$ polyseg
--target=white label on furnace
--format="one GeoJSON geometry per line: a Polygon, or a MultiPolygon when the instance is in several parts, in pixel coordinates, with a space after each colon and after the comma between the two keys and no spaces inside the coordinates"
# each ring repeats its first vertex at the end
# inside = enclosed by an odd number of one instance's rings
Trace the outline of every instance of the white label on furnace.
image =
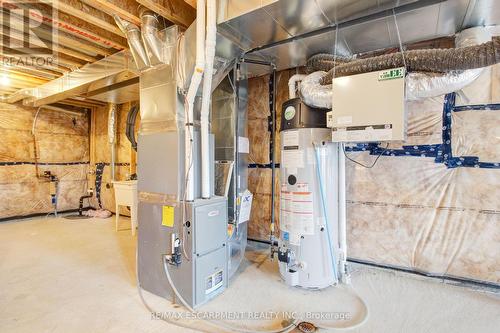
{"type": "Polygon", "coordinates": [[[220,270],[215,273],[207,277],[206,279],[205,294],[209,294],[217,289],[223,285],[223,272],[224,271],[220,270]]]}
{"type": "Polygon", "coordinates": [[[285,168],[303,168],[304,166],[304,151],[302,150],[283,150],[282,153],[282,163],[285,168]]]}
{"type": "Polygon", "coordinates": [[[245,222],[249,220],[250,220],[251,214],[251,210],[253,198],[253,195],[247,188],[240,197],[241,199],[241,203],[239,208],[240,210],[238,218],[238,224],[245,222]]]}
{"type": "Polygon", "coordinates": [[[283,146],[299,146],[299,132],[296,130],[292,131],[284,131],[283,134],[283,146]]]}

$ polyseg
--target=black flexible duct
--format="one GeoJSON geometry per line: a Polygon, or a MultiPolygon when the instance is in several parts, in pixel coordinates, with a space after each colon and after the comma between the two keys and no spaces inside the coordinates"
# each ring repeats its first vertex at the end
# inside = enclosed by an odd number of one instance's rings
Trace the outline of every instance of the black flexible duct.
{"type": "Polygon", "coordinates": [[[338,65],[347,63],[353,60],[350,58],[340,56],[334,57],[336,56],[329,54],[321,53],[312,56],[307,60],[306,67],[306,73],[310,74],[316,71],[323,71],[328,72],[333,68],[335,64],[338,65]]]}
{"type": "Polygon", "coordinates": [[[136,151],[137,151],[137,142],[135,136],[135,126],[137,115],[139,111],[139,106],[135,105],[133,106],[132,106],[128,113],[127,117],[126,130],[126,135],[131,144],[132,148],[136,151]]]}
{"type": "Polygon", "coordinates": [[[404,55],[400,52],[364,59],[355,60],[338,65],[330,70],[326,76],[321,79],[321,85],[331,84],[333,75],[340,77],[406,66],[408,71],[436,72],[446,72],[454,70],[464,70],[487,67],[496,64],[500,62],[500,37],[493,37],[492,41],[478,45],[452,49],[415,50],[405,51],[404,55]]]}

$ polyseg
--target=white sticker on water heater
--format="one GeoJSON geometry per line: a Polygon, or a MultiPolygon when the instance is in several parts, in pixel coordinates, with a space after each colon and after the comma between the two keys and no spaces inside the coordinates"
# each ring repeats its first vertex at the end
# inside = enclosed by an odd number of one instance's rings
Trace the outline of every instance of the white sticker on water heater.
{"type": "Polygon", "coordinates": [[[299,144],[299,131],[297,130],[289,130],[283,132],[283,140],[282,144],[284,147],[291,146],[295,147],[296,145],[298,148],[299,144]]]}
{"type": "Polygon", "coordinates": [[[304,151],[302,150],[283,150],[282,153],[282,163],[285,168],[303,168],[304,166],[304,151]]]}
{"type": "Polygon", "coordinates": [[[306,183],[298,183],[296,191],[287,191],[285,186],[282,188],[281,195],[281,203],[280,210],[281,214],[280,229],[290,234],[290,243],[294,244],[301,235],[314,235],[314,205],[312,192],[309,192],[309,185],[306,183]],[[292,237],[295,241],[292,243],[292,237]]]}
{"type": "Polygon", "coordinates": [[[313,196],[311,192],[293,192],[293,195],[291,203],[291,209],[293,216],[293,224],[295,229],[303,235],[310,235],[314,234],[314,215],[313,196]]]}

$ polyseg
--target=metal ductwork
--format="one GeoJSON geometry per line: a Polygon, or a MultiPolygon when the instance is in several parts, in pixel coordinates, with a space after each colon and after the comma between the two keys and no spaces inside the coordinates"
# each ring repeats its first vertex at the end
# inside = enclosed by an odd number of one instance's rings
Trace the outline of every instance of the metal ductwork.
{"type": "Polygon", "coordinates": [[[127,37],[130,50],[121,51],[98,61],[86,65],[38,87],[19,90],[7,98],[8,103],[13,103],[23,100],[24,105],[38,106],[57,102],[70,97],[81,96],[107,102],[119,104],[139,99],[139,71],[162,62],[163,52],[163,45],[158,28],[159,23],[153,12],[145,10],[141,17],[143,21],[143,31],[133,24],[114,16],[117,24],[127,37]]]}
{"type": "Polygon", "coordinates": [[[164,31],[160,31],[160,23],[156,14],[150,10],[142,10],[141,15],[141,28],[127,21],[123,20],[116,15],[114,17],[115,21],[117,24],[127,37],[130,50],[136,63],[138,69],[141,70],[164,63],[170,59],[170,55],[165,52],[165,39],[167,36],[164,31]]]}
{"type": "MultiPolygon", "coordinates": [[[[53,103],[76,96],[90,97],[105,101],[113,102],[113,99],[105,93],[111,93],[114,89],[122,88],[137,83],[138,72],[129,50],[124,50],[93,63],[87,64],[76,70],[44,84],[34,88],[22,89],[9,96],[7,100],[10,104],[16,102],[23,100],[23,104],[30,106],[39,106],[53,103]]],[[[137,99],[138,93],[129,97],[137,99]]],[[[123,102],[122,100],[118,101],[114,102],[123,102]]]]}
{"type": "Polygon", "coordinates": [[[163,43],[159,35],[159,22],[157,17],[155,13],[149,10],[145,10],[141,15],[142,27],[142,39],[147,53],[149,58],[150,63],[152,66],[157,65],[165,61],[163,53],[163,43]]]}
{"type": "Polygon", "coordinates": [[[122,32],[126,35],[130,51],[133,57],[135,62],[138,69],[141,70],[150,66],[150,62],[142,42],[141,31],[137,26],[129,22],[122,19],[116,15],[114,15],[114,19],[116,23],[122,32]]]}

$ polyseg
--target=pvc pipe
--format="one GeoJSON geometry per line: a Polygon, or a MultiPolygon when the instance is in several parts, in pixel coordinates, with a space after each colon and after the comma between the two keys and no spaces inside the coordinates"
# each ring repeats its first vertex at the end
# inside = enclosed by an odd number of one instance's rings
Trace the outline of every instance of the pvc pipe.
{"type": "Polygon", "coordinates": [[[212,81],[214,60],[215,56],[216,36],[217,29],[216,28],[216,0],[207,0],[207,28],[205,58],[205,71],[203,84],[202,101],[202,105],[200,118],[201,128],[201,164],[202,198],[206,199],[210,198],[211,186],[212,178],[210,174],[210,157],[209,134],[209,119],[211,95],[212,81]]]}
{"type": "Polygon", "coordinates": [[[337,146],[338,152],[338,218],[340,257],[340,277],[343,282],[347,282],[346,280],[347,276],[346,275],[347,247],[346,224],[346,183],[345,166],[346,164],[344,152],[343,143],[339,143],[337,146]]]}
{"type": "Polygon", "coordinates": [[[194,201],[194,176],[193,153],[193,146],[194,132],[193,128],[194,122],[194,103],[197,91],[201,81],[205,67],[204,50],[205,52],[205,0],[198,0],[197,5],[196,32],[196,61],[194,70],[186,97],[186,102],[188,107],[185,131],[185,175],[186,179],[185,198],[186,201],[194,201]]]}
{"type": "Polygon", "coordinates": [[[301,74],[294,74],[296,75],[291,76],[288,82],[289,92],[289,98],[291,99],[296,98],[296,84],[304,79],[307,75],[301,74]]]}

